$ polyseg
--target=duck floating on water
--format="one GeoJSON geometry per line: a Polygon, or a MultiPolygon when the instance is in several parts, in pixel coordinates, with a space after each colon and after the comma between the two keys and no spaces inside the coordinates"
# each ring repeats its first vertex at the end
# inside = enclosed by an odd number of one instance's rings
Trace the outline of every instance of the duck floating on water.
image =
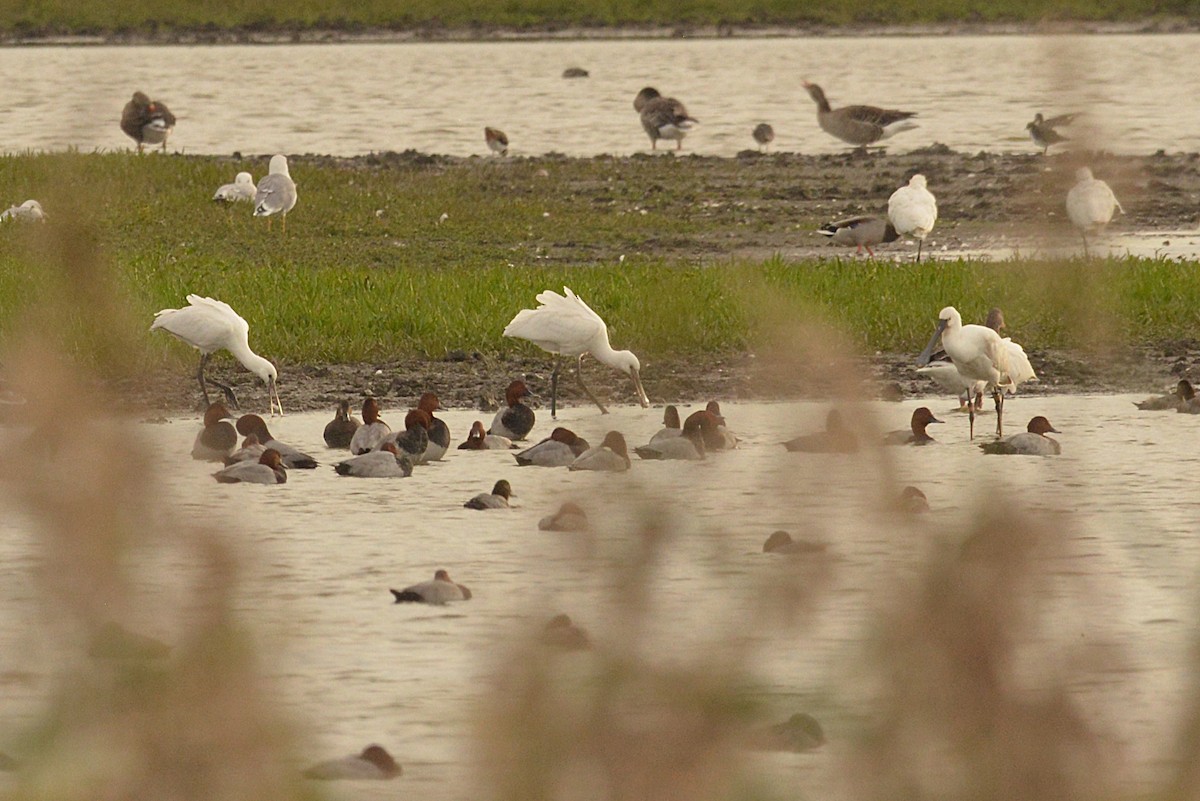
{"type": "Polygon", "coordinates": [[[1002,454],[1047,456],[1061,454],[1061,443],[1044,435],[1048,433],[1061,433],[1051,425],[1045,416],[1035,416],[1028,422],[1027,431],[988,443],[981,443],[979,447],[987,454],[1002,454]]]}

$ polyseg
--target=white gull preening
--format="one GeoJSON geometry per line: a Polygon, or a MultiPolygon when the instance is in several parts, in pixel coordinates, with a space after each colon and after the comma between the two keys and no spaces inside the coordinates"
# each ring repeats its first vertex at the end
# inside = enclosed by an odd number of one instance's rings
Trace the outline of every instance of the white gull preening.
{"type": "Polygon", "coordinates": [[[24,222],[43,222],[48,218],[37,200],[30,199],[17,206],[12,206],[0,214],[0,222],[10,220],[24,222]]]}
{"type": "Polygon", "coordinates": [[[888,200],[888,218],[897,233],[903,236],[911,236],[918,240],[918,249],[916,260],[919,261],[923,241],[933,229],[938,216],[936,198],[927,188],[925,175],[917,174],[912,177],[907,185],[896,190],[888,200]]]}
{"type": "Polygon", "coordinates": [[[286,216],[297,203],[297,188],[290,175],[286,156],[278,154],[271,158],[269,165],[269,173],[260,180],[254,198],[254,216],[270,216],[280,214],[283,220],[282,224],[283,230],[286,234],[286,216]]]}
{"type": "Polygon", "coordinates": [[[1110,221],[1116,211],[1125,212],[1111,189],[1105,181],[1094,178],[1090,168],[1082,167],[1076,171],[1077,182],[1068,193],[1066,203],[1068,215],[1073,224],[1081,230],[1086,257],[1088,253],[1087,234],[1101,232],[1110,221]]]}
{"type": "Polygon", "coordinates": [[[212,200],[227,203],[234,203],[243,201],[250,202],[255,200],[256,188],[251,174],[245,171],[237,173],[234,183],[221,185],[213,195],[212,200]]]}

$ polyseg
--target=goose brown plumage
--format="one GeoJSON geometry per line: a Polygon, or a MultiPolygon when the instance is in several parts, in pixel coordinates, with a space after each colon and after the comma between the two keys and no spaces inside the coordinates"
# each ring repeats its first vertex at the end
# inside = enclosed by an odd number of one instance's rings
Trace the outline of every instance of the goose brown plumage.
{"type": "Polygon", "coordinates": [[[917,127],[915,123],[906,122],[917,113],[864,105],[853,105],[832,109],[821,86],[805,81],[803,85],[818,106],[818,123],[822,130],[843,141],[861,148],[891,137],[897,133],[917,127]]]}

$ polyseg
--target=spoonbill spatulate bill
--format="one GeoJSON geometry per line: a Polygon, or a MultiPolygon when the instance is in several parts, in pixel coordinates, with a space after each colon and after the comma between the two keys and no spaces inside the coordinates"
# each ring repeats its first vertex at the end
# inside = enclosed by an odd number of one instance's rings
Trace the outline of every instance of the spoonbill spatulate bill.
{"type": "MultiPolygon", "coordinates": [[[[941,309],[936,329],[927,346],[917,359],[919,367],[928,364],[939,340],[959,373],[969,382],[983,382],[983,388],[992,392],[997,414],[997,436],[1002,436],[1004,390],[1015,391],[1020,382],[1037,379],[1022,350],[1019,358],[1014,349],[1020,346],[1001,336],[993,329],[982,325],[963,325],[960,313],[953,306],[941,309]]],[[[974,433],[975,403],[968,403],[971,439],[974,433]]],[[[977,397],[982,396],[982,390],[976,389],[977,397]]]]}
{"type": "Polygon", "coordinates": [[[613,350],[609,342],[607,327],[602,318],[568,288],[564,287],[564,296],[549,289],[537,294],[538,308],[520,310],[503,331],[504,336],[526,339],[557,356],[552,376],[551,416],[556,417],[556,395],[562,356],[577,358],[576,374],[580,387],[591,401],[597,405],[603,415],[609,413],[584,382],[581,370],[583,356],[589,353],[599,361],[630,376],[640,405],[645,408],[650,405],[640,379],[640,362],[630,350],[613,350]]]}
{"type": "MultiPolygon", "coordinates": [[[[149,331],[164,330],[189,345],[199,350],[201,355],[197,376],[206,406],[210,404],[206,384],[205,369],[212,354],[221,350],[228,350],[233,356],[267,385],[270,416],[277,410],[282,417],[283,412],[277,389],[277,370],[271,362],[253,352],[248,345],[249,324],[227,304],[218,300],[192,294],[187,296],[188,306],[178,309],[163,309],[156,313],[149,331]]],[[[236,397],[230,387],[208,377],[207,382],[219,387],[224,393],[227,401],[236,409],[238,405],[236,397]]]]}

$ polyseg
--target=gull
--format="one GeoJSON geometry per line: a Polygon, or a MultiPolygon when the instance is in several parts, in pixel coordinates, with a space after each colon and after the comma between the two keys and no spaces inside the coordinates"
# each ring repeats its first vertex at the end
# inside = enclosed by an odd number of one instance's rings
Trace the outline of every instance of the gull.
{"type": "Polygon", "coordinates": [[[832,109],[821,87],[804,80],[803,85],[818,106],[818,124],[824,131],[843,141],[863,149],[870,145],[899,133],[919,127],[908,120],[917,113],[882,108],[865,105],[855,105],[832,109]]]}
{"type": "Polygon", "coordinates": [[[1085,258],[1089,256],[1087,237],[1088,233],[1100,233],[1111,220],[1116,210],[1125,213],[1108,184],[1102,180],[1096,179],[1089,168],[1081,167],[1076,172],[1077,182],[1067,194],[1066,205],[1068,215],[1073,224],[1080,229],[1085,251],[1085,258]]]}
{"type": "Polygon", "coordinates": [[[256,188],[251,173],[242,171],[236,174],[234,183],[219,186],[211,200],[230,204],[243,201],[249,202],[254,201],[256,194],[256,188]]]}
{"type": "Polygon", "coordinates": [[[1030,134],[1030,138],[1036,146],[1043,149],[1043,155],[1047,155],[1049,146],[1070,140],[1058,133],[1055,128],[1061,125],[1069,125],[1079,114],[1069,114],[1059,115],[1045,120],[1040,112],[1035,114],[1034,120],[1027,124],[1026,128],[1030,134]]]}
{"type": "Polygon", "coordinates": [[[925,175],[917,174],[912,177],[907,185],[899,188],[890,196],[888,204],[888,217],[891,224],[900,236],[912,236],[918,240],[918,250],[915,261],[919,262],[923,241],[933,229],[938,215],[936,198],[926,187],[925,175]]]}
{"type": "Polygon", "coordinates": [[[0,214],[0,222],[10,220],[30,223],[35,222],[43,222],[48,218],[38,200],[30,199],[17,206],[12,206],[0,214]]]}
{"type": "MultiPolygon", "coordinates": [[[[156,313],[149,331],[164,330],[200,351],[201,355],[197,376],[206,406],[210,406],[204,370],[212,354],[222,349],[226,350],[267,385],[270,409],[269,414],[273,415],[277,407],[281,417],[283,412],[277,389],[277,370],[271,362],[253,352],[248,345],[249,324],[227,304],[211,298],[191,294],[186,297],[189,305],[179,309],[163,309],[156,313]]],[[[227,401],[237,409],[237,400],[231,388],[212,379],[207,380],[223,390],[227,401]]]]}
{"type": "Polygon", "coordinates": [[[501,156],[507,155],[509,140],[506,134],[502,131],[498,129],[490,127],[485,127],[484,131],[485,135],[485,140],[490,150],[501,156]]]}
{"type": "Polygon", "coordinates": [[[136,142],[138,154],[142,153],[144,144],[161,144],[164,153],[166,149],[166,142],[176,122],[175,117],[161,101],[153,101],[145,94],[139,91],[134,93],[131,100],[124,106],[120,122],[121,129],[136,142]]]}
{"type": "Polygon", "coordinates": [[[297,201],[296,185],[290,177],[286,155],[278,154],[271,157],[269,165],[269,173],[259,181],[254,198],[254,216],[271,216],[277,213],[282,215],[282,229],[286,234],[286,215],[295,205],[297,201]]]}
{"type": "Polygon", "coordinates": [[[689,116],[685,106],[675,98],[664,97],[653,87],[645,87],[636,96],[633,104],[640,117],[641,122],[652,143],[652,150],[656,150],[657,139],[674,139],[677,143],[677,150],[681,150],[683,138],[699,121],[689,116]]]}
{"type": "Polygon", "coordinates": [[[563,355],[577,359],[576,376],[583,391],[600,409],[602,414],[608,414],[607,410],[584,383],[581,370],[583,356],[589,353],[599,361],[630,376],[640,405],[645,409],[650,405],[640,379],[640,362],[632,352],[627,350],[614,350],[609,343],[607,327],[602,318],[568,288],[564,287],[565,296],[546,289],[535,297],[539,304],[536,309],[522,309],[503,330],[504,336],[526,339],[557,356],[552,374],[551,417],[556,417],[556,398],[558,378],[563,355]]]}
{"type": "MultiPolygon", "coordinates": [[[[958,372],[968,381],[983,382],[983,389],[992,391],[997,413],[997,437],[1002,436],[1002,414],[1005,389],[1014,391],[1020,382],[1037,379],[1027,361],[1015,358],[1013,346],[1019,347],[989,327],[975,324],[963,325],[960,313],[953,307],[946,307],[941,310],[937,327],[927,346],[918,358],[918,365],[923,366],[928,363],[939,339],[958,372]]],[[[973,440],[975,402],[969,402],[970,435],[973,440]]],[[[976,389],[978,398],[983,391],[976,389]]]]}

